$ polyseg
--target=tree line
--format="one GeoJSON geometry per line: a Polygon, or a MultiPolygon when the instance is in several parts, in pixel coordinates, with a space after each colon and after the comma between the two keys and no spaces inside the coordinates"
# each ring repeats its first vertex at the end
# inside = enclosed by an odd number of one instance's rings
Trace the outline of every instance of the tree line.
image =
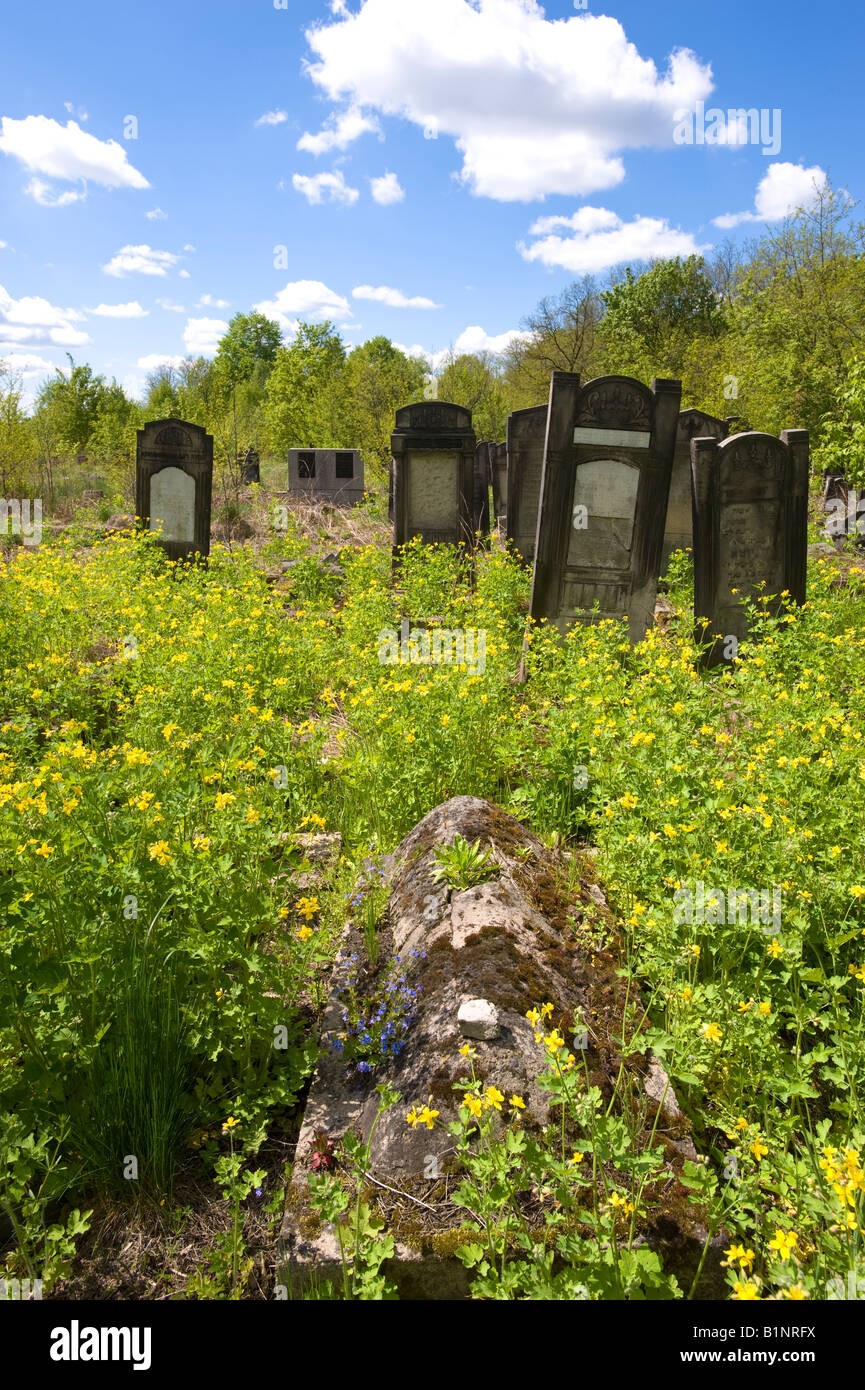
{"type": "Polygon", "coordinates": [[[504,354],[449,352],[434,374],[425,359],[408,355],[382,335],[349,350],[333,323],[300,323],[292,340],[284,343],[279,325],[257,312],[235,314],[212,359],[197,357],[150,373],[142,401],[131,400],[119,385],[74,362],[44,383],[29,413],[23,406],[21,383],[0,364],[0,488],[5,496],[35,492],[53,501],[58,466],[68,475],[77,461],[129,483],[136,431],[145,420],[177,416],[205,427],[214,437],[217,461],[229,472],[250,445],[263,456],[282,456],[290,446],[357,447],[363,450],[369,480],[384,479],[396,409],[427,394],[470,408],[478,438],[503,439],[509,412],[546,401],[551,370],[579,372],[585,380],[610,373],[681,378],[684,403],[723,417],[736,416],[749,427],[778,433],[784,427],[807,427],[812,433],[815,467],[842,471],[865,486],[865,229],[849,196],[827,184],[812,202],[747,244],[724,243],[709,260],[697,255],[618,268],[602,283],[589,275],[542,301],[522,322],[524,333],[504,354]]]}

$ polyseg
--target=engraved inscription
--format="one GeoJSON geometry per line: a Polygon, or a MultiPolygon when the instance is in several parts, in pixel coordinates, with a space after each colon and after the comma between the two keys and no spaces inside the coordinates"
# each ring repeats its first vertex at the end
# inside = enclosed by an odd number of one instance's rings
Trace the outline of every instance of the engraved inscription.
{"type": "Polygon", "coordinates": [[[149,529],[153,531],[161,528],[161,540],[193,544],[195,539],[194,515],[195,511],[195,479],[177,467],[167,467],[152,475],[150,486],[150,516],[149,529]]]}
{"type": "Polygon", "coordinates": [[[575,513],[578,506],[586,508],[587,523],[584,528],[571,527],[567,563],[569,567],[600,569],[626,570],[630,567],[635,513],[640,471],[638,466],[615,460],[597,460],[578,465],[576,471],[573,504],[575,513]]]}
{"type": "Polygon", "coordinates": [[[408,526],[410,531],[433,531],[446,532],[451,539],[459,528],[459,495],[458,491],[459,455],[428,452],[412,452],[406,463],[408,474],[408,526]]]}

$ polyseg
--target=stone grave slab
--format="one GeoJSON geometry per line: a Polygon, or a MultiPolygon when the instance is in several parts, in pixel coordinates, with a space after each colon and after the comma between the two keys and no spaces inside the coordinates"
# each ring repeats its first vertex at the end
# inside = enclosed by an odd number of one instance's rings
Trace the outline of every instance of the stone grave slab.
{"type": "Polygon", "coordinates": [[[446,402],[423,401],[398,409],[392,440],[393,468],[393,541],[395,558],[400,547],[418,535],[426,544],[443,543],[473,548],[475,523],[475,464],[476,438],[472,428],[470,410],[446,402]]]}
{"type": "Polygon", "coordinates": [[[506,535],[526,564],[531,565],[534,558],[547,420],[547,405],[542,405],[514,412],[507,418],[506,461],[507,493],[506,510],[507,514],[506,535]]]}
{"type": "Polygon", "coordinates": [[[714,436],[720,440],[728,434],[728,422],[693,408],[681,410],[679,416],[661,562],[661,576],[666,572],[671,554],[678,549],[691,549],[693,540],[690,443],[693,438],[714,436]]]}
{"type": "Polygon", "coordinates": [[[137,434],[136,479],[136,511],[141,528],[160,532],[160,543],[171,559],[189,558],[192,554],[209,555],[210,545],[211,499],[213,462],[213,439],[202,427],[172,418],[147,423],[137,434]]]}
{"type": "Polygon", "coordinates": [[[630,643],[640,642],[653,622],[681,390],[679,381],[655,380],[650,388],[631,378],[611,375],[582,385],[576,374],[557,372],[552,374],[538,518],[530,612],[534,618],[547,620],[564,633],[575,623],[627,617],[630,643]]]}
{"type": "Polygon", "coordinates": [[[364,467],[361,451],[357,449],[312,448],[296,448],[288,450],[288,490],[290,495],[310,501],[328,501],[341,506],[355,505],[362,500],[364,493],[364,467]]]}
{"type": "Polygon", "coordinates": [[[742,602],[765,594],[773,597],[767,611],[778,612],[785,589],[796,603],[804,603],[806,582],[809,457],[808,430],[784,430],[779,438],[760,432],[739,433],[719,442],[716,438],[695,438],[691,444],[694,525],[695,611],[697,641],[715,638],[703,661],[711,667],[734,659],[738,645],[748,634],[748,619],[742,602]]]}

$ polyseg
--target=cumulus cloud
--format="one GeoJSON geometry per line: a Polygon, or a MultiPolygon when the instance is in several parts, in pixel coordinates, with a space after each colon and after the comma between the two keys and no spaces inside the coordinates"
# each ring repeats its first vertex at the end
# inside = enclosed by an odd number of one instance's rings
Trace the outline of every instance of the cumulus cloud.
{"type": "Polygon", "coordinates": [[[13,351],[0,354],[3,367],[13,375],[25,381],[55,370],[55,364],[35,354],[23,353],[13,351]]]}
{"type": "Polygon", "coordinates": [[[297,143],[297,149],[317,155],[336,149],[344,150],[351,143],[364,134],[373,132],[380,133],[380,127],[378,121],[366,115],[356,107],[350,106],[347,110],[333,114],[319,133],[304,132],[297,143]]]}
{"type": "Polygon", "coordinates": [[[102,269],[107,274],[119,278],[132,273],[139,273],[154,276],[165,276],[169,268],[176,264],[179,258],[173,253],[153,249],[147,244],[128,245],[120,249],[102,269]]]}
{"type": "Polygon", "coordinates": [[[149,211],[145,214],[148,220],[166,220],[167,214],[158,206],[149,211]]]}
{"type": "Polygon", "coordinates": [[[85,199],[87,193],[83,190],[67,190],[61,193],[56,193],[50,184],[34,176],[24,187],[25,194],[30,195],[39,205],[47,207],[62,207],[85,199]]]}
{"type": "Polygon", "coordinates": [[[320,281],[304,280],[288,283],[273,300],[261,301],[252,307],[278,323],[285,331],[294,334],[299,320],[311,321],[328,319],[339,322],[352,318],[352,311],[346,298],[338,294],[320,281]]]}
{"type": "Polygon", "coordinates": [[[139,358],[136,366],[146,371],[152,371],[168,365],[173,368],[179,368],[185,360],[182,356],[176,356],[153,353],[139,358]]]}
{"type": "Polygon", "coordinates": [[[284,110],[276,109],[265,113],[256,120],[255,126],[275,126],[288,121],[288,115],[284,110]]]}
{"type": "Polygon", "coordinates": [[[352,298],[379,302],[395,308],[434,309],[442,307],[432,300],[421,296],[408,297],[398,290],[387,286],[374,287],[369,285],[359,285],[352,290],[352,298]]]}
{"type": "Polygon", "coordinates": [[[616,18],[586,14],[550,20],[537,0],[363,0],[353,13],[342,7],[305,32],[314,56],[306,71],[331,102],[410,120],[429,138],[453,138],[462,157],[461,178],[475,194],[502,200],[534,200],[550,194],[583,195],[618,184],[625,175],[621,151],[651,145],[672,146],[676,111],[692,107],[712,90],[712,70],[684,47],[670,53],[663,71],[639,53],[616,18]]]}
{"type": "Polygon", "coordinates": [[[529,235],[539,238],[528,246],[520,242],[517,247],[526,261],[538,261],[546,266],[565,269],[579,275],[597,273],[626,261],[657,259],[698,254],[708,248],[697,244],[691,234],[670,226],[666,219],[638,217],[627,223],[606,208],[583,207],[570,217],[539,218],[530,229],[529,235]]]}
{"type": "Polygon", "coordinates": [[[776,162],[771,165],[758,185],[755,196],[755,211],[721,215],[712,221],[721,229],[728,229],[745,222],[779,221],[802,206],[810,206],[826,183],[826,172],[819,166],[806,167],[787,162],[776,162]]]}
{"type": "Polygon", "coordinates": [[[208,293],[203,294],[198,302],[198,307],[225,308],[229,306],[229,302],[215,297],[208,293]]]}
{"type": "Polygon", "coordinates": [[[112,304],[100,304],[96,307],[87,311],[91,315],[103,317],[123,319],[140,318],[148,315],[149,311],[145,309],[136,300],[126,303],[112,304]]]}
{"type": "Polygon", "coordinates": [[[206,317],[190,317],[184,329],[183,338],[189,353],[194,356],[207,356],[216,352],[220,339],[228,329],[228,322],[206,317]]]}
{"type": "Polygon", "coordinates": [[[374,201],[383,206],[387,206],[403,201],[405,197],[405,191],[401,186],[396,174],[388,172],[382,176],[370,179],[371,190],[374,201]]]}
{"type": "Polygon", "coordinates": [[[90,342],[89,334],[73,326],[85,317],[81,312],[70,308],[64,309],[53,305],[47,300],[41,297],[26,296],[16,300],[0,285],[0,354],[5,345],[51,344],[64,347],[81,345],[90,342]]]}
{"type": "Polygon", "coordinates": [[[359,199],[359,190],[346,184],[342,170],[337,171],[310,176],[294,174],[292,180],[293,188],[305,196],[311,205],[320,204],[326,201],[352,204],[359,199]]]}
{"type": "Polygon", "coordinates": [[[76,107],[73,103],[66,101],[64,105],[65,110],[71,115],[75,116],[80,121],[85,122],[89,119],[87,110],[82,107],[76,107]]]}
{"type": "Polygon", "coordinates": [[[86,184],[91,182],[110,188],[146,188],[150,186],[146,178],[128,161],[126,151],[120,143],[111,139],[103,141],[83,130],[76,121],[70,120],[64,125],[49,117],[33,115],[20,119],[4,117],[0,121],[0,150],[18,159],[34,176],[24,190],[43,206],[62,206],[86,196],[86,184]],[[83,183],[84,189],[55,195],[45,179],[83,183]]]}
{"type": "Polygon", "coordinates": [[[166,298],[160,298],[156,301],[158,306],[164,310],[179,313],[186,313],[184,305],[177,304],[166,298]]]}
{"type": "Polygon", "coordinates": [[[523,330],[513,329],[497,335],[490,335],[481,326],[469,326],[461,332],[452,347],[436,351],[430,350],[418,344],[409,347],[395,342],[395,347],[409,356],[423,358],[435,373],[452,358],[461,354],[488,352],[497,356],[503,354],[514,342],[530,340],[532,334],[523,330]]]}

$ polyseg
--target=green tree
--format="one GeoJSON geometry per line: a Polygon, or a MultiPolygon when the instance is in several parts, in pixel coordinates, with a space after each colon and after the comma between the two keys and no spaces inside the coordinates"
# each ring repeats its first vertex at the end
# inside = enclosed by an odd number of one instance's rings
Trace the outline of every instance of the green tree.
{"type": "Polygon", "coordinates": [[[396,409],[420,398],[423,394],[427,371],[426,363],[421,359],[409,357],[382,335],[354,348],[347,358],[344,379],[347,425],[354,446],[362,449],[366,463],[381,471],[386,468],[390,455],[390,443],[396,409]]]}
{"type": "Polygon", "coordinates": [[[543,298],[535,309],[522,321],[522,328],[528,336],[514,341],[505,355],[506,391],[509,411],[544,403],[548,398],[551,373],[555,370],[580,373],[586,380],[599,374],[600,345],[597,333],[603,307],[594,278],[587,276],[580,281],[574,281],[557,296],[543,298]]]}
{"type": "Polygon", "coordinates": [[[26,487],[26,461],[29,454],[29,439],[28,422],[22,407],[22,380],[0,358],[0,488],[4,497],[17,493],[23,494],[26,487]]]}
{"type": "Polygon", "coordinates": [[[265,418],[272,447],[280,452],[293,447],[351,447],[345,395],[345,347],[333,324],[327,321],[321,324],[299,323],[293,343],[279,348],[265,391],[265,418]]]}
{"type": "Polygon", "coordinates": [[[726,330],[726,321],[720,302],[720,296],[707,271],[702,257],[693,255],[683,260],[679,257],[656,262],[643,274],[635,275],[629,266],[622,280],[600,294],[605,310],[600,328],[609,351],[620,356],[623,370],[636,370],[644,375],[680,376],[688,345],[696,338],[719,338],[726,330]]]}
{"type": "Polygon", "coordinates": [[[76,366],[71,355],[67,353],[70,366],[67,376],[59,367],[54,378],[45,383],[37,397],[37,411],[50,410],[55,422],[56,432],[61,446],[74,453],[85,451],[104,400],[106,388],[103,377],[94,375],[89,365],[76,366]]]}
{"type": "Polygon", "coordinates": [[[502,369],[496,357],[487,352],[459,354],[446,360],[437,377],[437,395],[439,399],[450,401],[471,410],[473,426],[478,439],[504,440],[508,410],[502,369]]]}
{"type": "Polygon", "coordinates": [[[255,379],[263,386],[275,364],[281,340],[280,325],[256,310],[247,314],[241,313],[234,315],[218,346],[213,365],[216,380],[222,388],[227,390],[255,379]]]}

